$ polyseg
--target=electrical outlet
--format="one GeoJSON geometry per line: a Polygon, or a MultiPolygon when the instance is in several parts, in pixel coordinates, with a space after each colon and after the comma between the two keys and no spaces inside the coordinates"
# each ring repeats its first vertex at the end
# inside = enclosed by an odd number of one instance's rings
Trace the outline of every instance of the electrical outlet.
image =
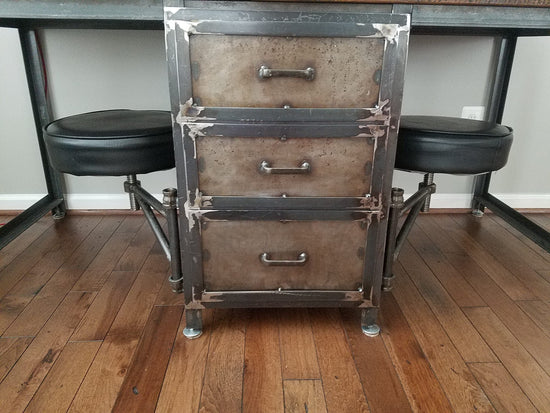
{"type": "Polygon", "coordinates": [[[461,117],[463,118],[477,120],[483,120],[484,118],[485,107],[483,106],[464,106],[462,109],[462,113],[461,117]]]}

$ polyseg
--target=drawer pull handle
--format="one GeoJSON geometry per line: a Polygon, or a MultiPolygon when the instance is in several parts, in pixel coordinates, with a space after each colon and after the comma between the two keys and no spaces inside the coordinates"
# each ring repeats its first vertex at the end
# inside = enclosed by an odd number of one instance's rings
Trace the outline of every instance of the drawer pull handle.
{"type": "Polygon", "coordinates": [[[270,174],[307,174],[311,172],[311,166],[309,162],[303,161],[299,167],[277,168],[271,167],[271,165],[268,161],[262,160],[259,169],[261,173],[270,174]]]}
{"type": "Polygon", "coordinates": [[[271,260],[268,253],[265,252],[260,255],[260,259],[262,263],[266,266],[304,266],[308,259],[308,256],[306,252],[301,252],[298,256],[296,260],[271,260]]]}
{"type": "Polygon", "coordinates": [[[259,68],[258,74],[261,79],[266,79],[274,77],[287,77],[302,78],[306,80],[314,80],[315,76],[315,68],[309,67],[303,70],[281,69],[272,69],[264,65],[259,68]]]}

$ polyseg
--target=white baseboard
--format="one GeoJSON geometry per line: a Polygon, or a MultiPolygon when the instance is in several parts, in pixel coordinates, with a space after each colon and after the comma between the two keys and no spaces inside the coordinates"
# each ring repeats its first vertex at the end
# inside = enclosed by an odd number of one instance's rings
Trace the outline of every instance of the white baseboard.
{"type": "MultiPolygon", "coordinates": [[[[67,195],[67,205],[68,209],[84,209],[88,210],[119,209],[129,209],[128,195],[124,193],[120,194],[71,194],[67,195]]],[[[493,194],[498,198],[509,205],[514,208],[540,208],[538,209],[550,208],[550,194],[493,194]]],[[[432,195],[431,208],[470,208],[471,198],[471,194],[453,194],[437,193],[432,195]]],[[[44,194],[10,194],[0,195],[0,210],[21,210],[25,209],[44,196],[44,194]]],[[[162,194],[153,194],[158,200],[162,201],[162,194]]]]}
{"type": "MultiPolygon", "coordinates": [[[[75,210],[87,210],[130,209],[129,198],[125,192],[120,194],[69,194],[66,196],[67,208],[75,210]]],[[[45,194],[10,194],[6,195],[0,195],[0,210],[22,210],[27,208],[37,201],[45,196],[45,194]]],[[[157,200],[162,201],[162,194],[152,194],[157,200]]]]}

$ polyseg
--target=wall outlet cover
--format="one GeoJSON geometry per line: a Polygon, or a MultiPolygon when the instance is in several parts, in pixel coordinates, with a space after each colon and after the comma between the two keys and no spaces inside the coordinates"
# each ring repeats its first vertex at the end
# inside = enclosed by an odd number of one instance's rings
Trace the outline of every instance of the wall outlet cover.
{"type": "Polygon", "coordinates": [[[461,117],[463,118],[477,120],[484,120],[485,107],[483,106],[465,106],[462,108],[462,112],[461,117]]]}

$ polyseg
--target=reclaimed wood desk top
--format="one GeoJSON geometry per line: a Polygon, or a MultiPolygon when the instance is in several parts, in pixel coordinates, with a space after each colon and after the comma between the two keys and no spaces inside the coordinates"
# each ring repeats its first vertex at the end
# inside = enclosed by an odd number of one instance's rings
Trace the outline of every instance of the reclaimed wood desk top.
{"type": "MultiPolygon", "coordinates": [[[[500,34],[507,32],[513,35],[550,35],[550,0],[301,0],[305,2],[322,4],[333,3],[341,3],[347,7],[353,3],[369,3],[384,7],[391,11],[391,4],[410,5],[412,17],[411,24],[413,32],[448,33],[462,32],[470,34],[500,34]]],[[[27,28],[43,27],[90,28],[163,29],[163,0],[88,0],[84,2],[80,0],[0,0],[0,26],[27,28]]],[[[212,5],[225,3],[222,1],[206,2],[212,5]]],[[[276,0],[280,1],[297,2],[294,0],[276,0]]],[[[275,0],[259,0],[268,3],[275,0]]],[[[188,2],[197,4],[197,0],[188,2]]]]}
{"type": "MultiPolygon", "coordinates": [[[[310,2],[351,3],[369,3],[392,4],[433,5],[445,5],[478,6],[499,6],[522,7],[550,7],[550,0],[301,0],[301,2],[310,2]]],[[[295,0],[258,0],[261,1],[279,1],[296,2],[295,0]]]]}

